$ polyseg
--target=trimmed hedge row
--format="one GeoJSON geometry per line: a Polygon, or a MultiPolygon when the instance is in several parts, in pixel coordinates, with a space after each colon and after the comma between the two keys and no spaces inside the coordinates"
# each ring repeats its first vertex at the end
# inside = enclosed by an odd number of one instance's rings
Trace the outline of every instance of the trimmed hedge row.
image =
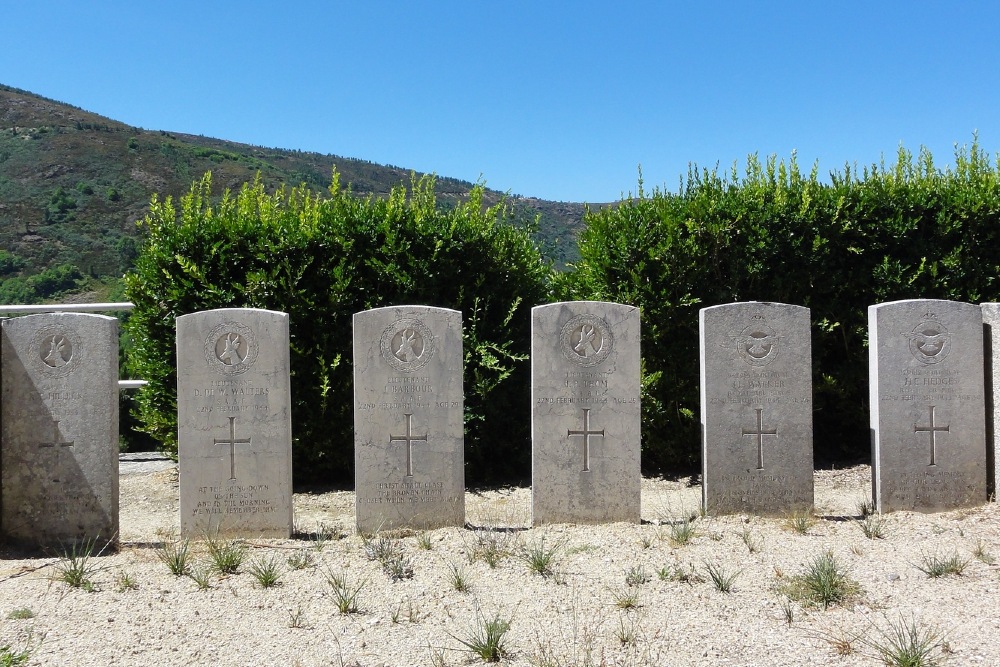
{"type": "Polygon", "coordinates": [[[267,194],[259,181],[225,195],[217,206],[210,205],[210,173],[175,205],[154,199],[144,221],[145,239],[133,271],[126,276],[127,296],[136,306],[124,327],[132,339],[127,363],[132,376],[150,380],[136,398],[142,428],[160,441],[167,452],[176,453],[175,317],[183,314],[221,307],[255,307],[282,311],[290,314],[293,442],[293,463],[297,482],[347,480],[353,476],[352,314],[385,305],[421,304],[453,308],[463,312],[464,329],[467,478],[472,482],[502,481],[523,473],[528,467],[530,433],[528,419],[510,419],[511,409],[527,415],[529,390],[527,362],[531,306],[546,299],[550,268],[532,242],[529,229],[512,224],[505,206],[484,207],[481,187],[475,188],[466,202],[446,212],[436,208],[431,177],[414,181],[410,189],[395,188],[387,199],[359,198],[341,188],[336,173],[328,195],[314,194],[303,188],[267,194]]]}
{"type": "Polygon", "coordinates": [[[744,176],[692,169],[677,193],[642,191],[613,208],[590,213],[580,240],[581,263],[557,281],[562,298],[617,300],[643,308],[643,464],[650,473],[694,467],[699,459],[698,376],[698,309],[735,301],[778,301],[811,308],[813,339],[815,453],[818,461],[862,459],[868,456],[867,305],[899,299],[935,298],[977,302],[1000,299],[1000,172],[974,142],[971,149],[957,149],[955,168],[937,170],[929,152],[922,149],[917,157],[901,148],[895,165],[867,167],[860,175],[848,168],[821,184],[815,166],[809,175],[801,172],[793,156],[789,163],[749,158],[744,176]]]}

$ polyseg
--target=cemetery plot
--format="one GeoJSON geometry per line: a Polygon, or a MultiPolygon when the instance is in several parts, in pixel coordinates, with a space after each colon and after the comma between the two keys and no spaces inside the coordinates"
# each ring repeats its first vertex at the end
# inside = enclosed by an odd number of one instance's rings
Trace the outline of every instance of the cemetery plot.
{"type": "Polygon", "coordinates": [[[30,545],[63,547],[73,543],[93,542],[98,547],[117,541],[119,528],[118,443],[118,324],[115,318],[98,315],[71,313],[49,313],[3,320],[2,365],[2,495],[0,528],[5,536],[30,545]]]}
{"type": "Polygon", "coordinates": [[[980,504],[986,500],[986,460],[983,337],[982,311],[977,305],[939,300],[904,300],[869,307],[870,374],[873,498],[878,511],[908,510],[935,511],[980,504]]]}
{"type": "Polygon", "coordinates": [[[774,515],[811,510],[813,503],[813,456],[810,316],[808,308],[778,303],[750,302],[727,304],[700,310],[700,369],[703,477],[703,507],[712,514],[744,513],[774,515]]]}
{"type": "Polygon", "coordinates": [[[640,442],[639,363],[640,319],[637,307],[603,302],[567,302],[535,307],[532,312],[532,514],[533,524],[564,522],[581,523],[638,522],[640,509],[640,442]]]}
{"type": "Polygon", "coordinates": [[[256,309],[219,309],[177,317],[178,401],[178,443],[181,531],[186,537],[227,536],[288,538],[292,531],[292,481],[288,314],[256,309]]]}
{"type": "Polygon", "coordinates": [[[356,520],[358,529],[365,532],[404,527],[424,529],[465,524],[462,320],[459,311],[421,306],[402,306],[375,309],[355,314],[354,327],[356,520]]]}

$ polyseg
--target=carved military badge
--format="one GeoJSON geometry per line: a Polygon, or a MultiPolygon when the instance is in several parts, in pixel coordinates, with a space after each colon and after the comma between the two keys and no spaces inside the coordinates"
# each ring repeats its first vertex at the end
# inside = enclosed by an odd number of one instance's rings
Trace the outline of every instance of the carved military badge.
{"type": "Polygon", "coordinates": [[[570,319],[561,329],[560,337],[563,353],[570,360],[582,366],[588,367],[597,365],[603,362],[611,352],[614,342],[610,327],[604,319],[593,315],[579,315],[570,319]]]}
{"type": "Polygon", "coordinates": [[[258,347],[255,335],[249,327],[236,322],[225,322],[216,326],[208,335],[205,342],[205,357],[209,364],[226,374],[240,374],[250,369],[256,361],[258,353],[258,347]]]}
{"type": "Polygon", "coordinates": [[[951,335],[942,323],[938,321],[933,313],[927,313],[922,321],[916,325],[912,331],[902,334],[908,339],[910,353],[920,362],[928,365],[940,363],[949,355],[951,347],[950,342],[951,335]]]}
{"type": "Polygon", "coordinates": [[[751,324],[739,332],[731,335],[739,355],[745,362],[753,366],[765,366],[773,362],[779,352],[780,338],[773,329],[765,323],[763,316],[758,315],[751,317],[751,324]]]}
{"type": "Polygon", "coordinates": [[[59,377],[68,375],[74,368],[74,353],[78,350],[74,338],[58,325],[50,325],[41,328],[33,338],[32,348],[36,353],[33,358],[34,365],[48,375],[59,377]]]}
{"type": "Polygon", "coordinates": [[[401,372],[413,372],[425,366],[433,356],[435,349],[435,338],[430,329],[417,318],[402,318],[395,321],[383,330],[380,342],[382,356],[392,367],[401,372]]]}

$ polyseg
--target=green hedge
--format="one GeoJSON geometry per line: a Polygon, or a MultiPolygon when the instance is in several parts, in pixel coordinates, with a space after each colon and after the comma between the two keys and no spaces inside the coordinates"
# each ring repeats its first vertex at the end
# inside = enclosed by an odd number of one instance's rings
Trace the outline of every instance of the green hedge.
{"type": "Polygon", "coordinates": [[[557,282],[561,298],[605,299],[641,306],[643,321],[643,464],[647,473],[694,467],[699,459],[698,309],[735,301],[777,301],[811,307],[813,341],[815,451],[818,461],[864,458],[868,455],[867,306],[903,298],[938,298],[977,302],[1000,300],[1000,172],[975,143],[956,151],[954,168],[938,169],[926,149],[916,157],[901,148],[896,163],[834,173],[829,183],[820,182],[815,168],[802,174],[793,156],[789,163],[749,158],[744,176],[692,168],[676,193],[642,191],[613,208],[588,213],[580,242],[581,262],[557,282]]]}
{"type": "Polygon", "coordinates": [[[212,206],[210,174],[193,186],[176,209],[172,201],[154,201],[141,225],[146,234],[133,271],[126,275],[127,295],[137,305],[126,325],[133,342],[128,361],[130,372],[151,382],[136,398],[142,426],[171,452],[176,452],[175,318],[182,314],[221,307],[255,307],[283,311],[290,314],[294,473],[297,482],[347,480],[353,476],[352,314],[371,308],[411,303],[460,309],[464,317],[467,478],[471,484],[511,479],[528,471],[530,440],[528,365],[530,307],[547,299],[550,269],[531,240],[530,229],[513,224],[505,204],[485,208],[482,188],[476,186],[467,202],[445,212],[436,208],[431,177],[413,182],[411,188],[395,188],[387,199],[360,198],[341,188],[336,173],[328,194],[316,194],[302,188],[267,194],[258,180],[212,206]]]}

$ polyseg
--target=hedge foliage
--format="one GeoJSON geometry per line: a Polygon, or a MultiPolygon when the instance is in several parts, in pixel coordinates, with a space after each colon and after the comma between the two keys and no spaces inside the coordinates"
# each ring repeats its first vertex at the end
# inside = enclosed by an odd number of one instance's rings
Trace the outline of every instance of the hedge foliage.
{"type": "Polygon", "coordinates": [[[868,455],[867,306],[903,298],[938,298],[977,302],[1000,300],[1000,171],[974,141],[971,148],[957,148],[954,168],[937,169],[929,152],[922,149],[916,157],[901,147],[895,165],[873,165],[859,173],[848,166],[825,183],[818,179],[816,166],[806,175],[793,157],[788,163],[749,157],[744,175],[692,168],[676,193],[643,191],[641,176],[637,195],[612,208],[589,212],[580,241],[581,262],[557,282],[562,298],[603,299],[641,306],[643,321],[643,465],[648,473],[693,466],[699,460],[698,311],[702,307],[747,300],[786,302],[811,307],[813,347],[815,450],[818,461],[861,458],[868,455]]]}
{"type": "Polygon", "coordinates": [[[136,307],[125,325],[133,343],[129,350],[129,372],[150,382],[136,398],[143,428],[176,453],[175,317],[183,314],[221,307],[255,307],[282,311],[290,314],[293,436],[293,465],[297,482],[347,480],[353,476],[352,315],[379,306],[414,304],[460,309],[464,319],[467,480],[471,483],[505,480],[527,471],[530,449],[528,364],[530,307],[546,300],[550,271],[524,226],[512,224],[506,204],[485,208],[482,187],[475,187],[467,201],[445,212],[436,206],[431,177],[414,181],[409,189],[396,187],[387,199],[356,197],[334,177],[328,194],[315,194],[302,187],[268,194],[258,180],[212,206],[210,173],[179,202],[153,200],[144,221],[145,238],[133,271],[126,275],[126,291],[136,307]]]}

